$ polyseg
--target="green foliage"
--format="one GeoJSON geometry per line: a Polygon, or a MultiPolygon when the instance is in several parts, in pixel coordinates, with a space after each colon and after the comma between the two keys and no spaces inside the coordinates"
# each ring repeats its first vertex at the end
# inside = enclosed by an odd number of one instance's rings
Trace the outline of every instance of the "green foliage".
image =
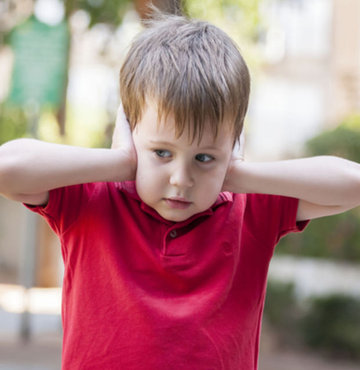
{"type": "MultiPolygon", "coordinates": [[[[310,155],[333,155],[343,157],[360,163],[360,130],[355,127],[351,127],[348,123],[349,121],[347,121],[335,129],[330,131],[327,131],[310,140],[307,144],[307,150],[310,155]]],[[[354,117],[350,117],[350,121],[354,120],[354,117]]],[[[359,119],[359,126],[360,124],[360,117],[359,119]]]]}
{"type": "MultiPolygon", "coordinates": [[[[280,241],[276,252],[306,256],[332,258],[351,261],[360,261],[360,209],[357,208],[350,211],[337,215],[313,220],[304,232],[300,234],[292,234],[287,236],[280,241]]],[[[349,159],[360,163],[360,115],[353,115],[347,118],[339,127],[332,130],[324,132],[310,140],[306,145],[307,155],[311,156],[326,155],[333,155],[349,159]]]]}
{"type": "Polygon", "coordinates": [[[314,298],[311,302],[311,308],[306,314],[301,322],[303,335],[306,343],[313,348],[324,349],[331,352],[332,355],[340,355],[355,358],[360,358],[360,300],[351,297],[338,295],[314,298]]]}
{"type": "Polygon", "coordinates": [[[267,288],[266,302],[264,308],[265,314],[269,322],[274,325],[280,328],[287,330],[291,329],[293,327],[295,318],[297,313],[297,305],[296,298],[294,292],[294,283],[281,283],[269,281],[267,288]]]}
{"type": "Polygon", "coordinates": [[[329,355],[346,358],[360,359],[360,300],[349,296],[341,295],[333,295],[311,298],[305,305],[296,298],[293,284],[274,281],[269,281],[267,290],[266,303],[264,309],[264,317],[276,330],[282,343],[288,345],[293,345],[306,344],[310,349],[317,350],[322,350],[329,355]]]}
{"type": "Polygon", "coordinates": [[[23,109],[2,105],[0,105],[0,145],[10,140],[25,136],[27,129],[27,119],[23,109]]]}
{"type": "Polygon", "coordinates": [[[260,9],[261,0],[248,1],[246,0],[205,0],[201,1],[197,0],[184,0],[184,8],[186,13],[192,17],[204,19],[230,29],[230,33],[233,37],[240,36],[253,40],[257,38],[259,26],[261,22],[260,9]]]}
{"type": "Polygon", "coordinates": [[[131,0],[113,0],[109,1],[103,0],[78,0],[74,2],[74,0],[66,0],[65,4],[67,8],[74,6],[78,9],[82,9],[88,13],[90,17],[90,22],[89,27],[91,27],[98,23],[104,23],[116,26],[120,24],[131,0]]]}
{"type": "Polygon", "coordinates": [[[359,210],[356,209],[342,214],[313,220],[304,232],[300,234],[292,234],[287,236],[281,240],[277,248],[277,253],[283,253],[301,256],[306,256],[322,258],[333,258],[338,260],[351,261],[360,261],[360,225],[359,210]]]}

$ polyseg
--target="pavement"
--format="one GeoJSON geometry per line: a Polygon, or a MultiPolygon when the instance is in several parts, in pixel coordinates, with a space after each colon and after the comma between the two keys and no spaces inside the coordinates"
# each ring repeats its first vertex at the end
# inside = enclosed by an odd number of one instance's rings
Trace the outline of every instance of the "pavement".
{"type": "Polygon", "coordinates": [[[0,370],[61,370],[61,335],[55,333],[33,337],[29,342],[25,343],[17,338],[11,340],[0,340],[0,370]]]}
{"type": "Polygon", "coordinates": [[[10,284],[0,284],[0,370],[61,370],[62,331],[60,311],[61,299],[61,288],[34,288],[27,291],[18,285],[10,284]],[[27,307],[28,315],[22,313],[27,307]]]}

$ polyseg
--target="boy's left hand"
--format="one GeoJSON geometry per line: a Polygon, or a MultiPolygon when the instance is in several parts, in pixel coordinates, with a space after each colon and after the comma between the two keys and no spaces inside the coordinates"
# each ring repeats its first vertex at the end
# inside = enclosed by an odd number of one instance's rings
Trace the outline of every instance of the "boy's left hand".
{"type": "Polygon", "coordinates": [[[222,191],[228,191],[234,193],[246,193],[269,194],[295,198],[299,199],[296,221],[300,221],[332,215],[344,212],[360,205],[359,189],[360,185],[360,164],[342,158],[331,156],[323,156],[266,162],[243,162],[243,148],[235,146],[227,171],[223,185],[222,191]]]}
{"type": "Polygon", "coordinates": [[[224,182],[223,184],[222,191],[233,191],[234,185],[234,170],[236,166],[240,164],[244,161],[245,141],[245,132],[244,127],[240,136],[239,141],[236,142],[232,152],[231,158],[228,167],[224,182]]]}

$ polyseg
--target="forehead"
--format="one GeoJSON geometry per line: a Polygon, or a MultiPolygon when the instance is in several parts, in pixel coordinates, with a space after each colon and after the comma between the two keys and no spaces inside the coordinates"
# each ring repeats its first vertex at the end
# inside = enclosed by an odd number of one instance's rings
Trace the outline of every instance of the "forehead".
{"type": "Polygon", "coordinates": [[[190,146],[224,148],[232,146],[232,134],[226,124],[226,126],[219,130],[218,135],[215,137],[210,125],[206,125],[203,133],[199,139],[192,140],[191,129],[190,130],[190,136],[187,127],[179,138],[178,137],[174,118],[171,114],[166,117],[163,117],[160,123],[157,112],[157,105],[154,103],[148,103],[144,111],[141,119],[136,126],[135,129],[136,134],[142,136],[145,141],[158,141],[182,144],[190,146]]]}

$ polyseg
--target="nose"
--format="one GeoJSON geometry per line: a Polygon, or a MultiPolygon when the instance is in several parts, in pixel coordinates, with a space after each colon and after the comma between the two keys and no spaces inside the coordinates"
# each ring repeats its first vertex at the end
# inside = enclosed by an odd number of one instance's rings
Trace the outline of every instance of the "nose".
{"type": "Polygon", "coordinates": [[[179,163],[174,166],[174,167],[171,172],[169,181],[171,185],[182,188],[192,187],[194,184],[194,180],[190,168],[184,164],[179,164],[179,163]]]}

